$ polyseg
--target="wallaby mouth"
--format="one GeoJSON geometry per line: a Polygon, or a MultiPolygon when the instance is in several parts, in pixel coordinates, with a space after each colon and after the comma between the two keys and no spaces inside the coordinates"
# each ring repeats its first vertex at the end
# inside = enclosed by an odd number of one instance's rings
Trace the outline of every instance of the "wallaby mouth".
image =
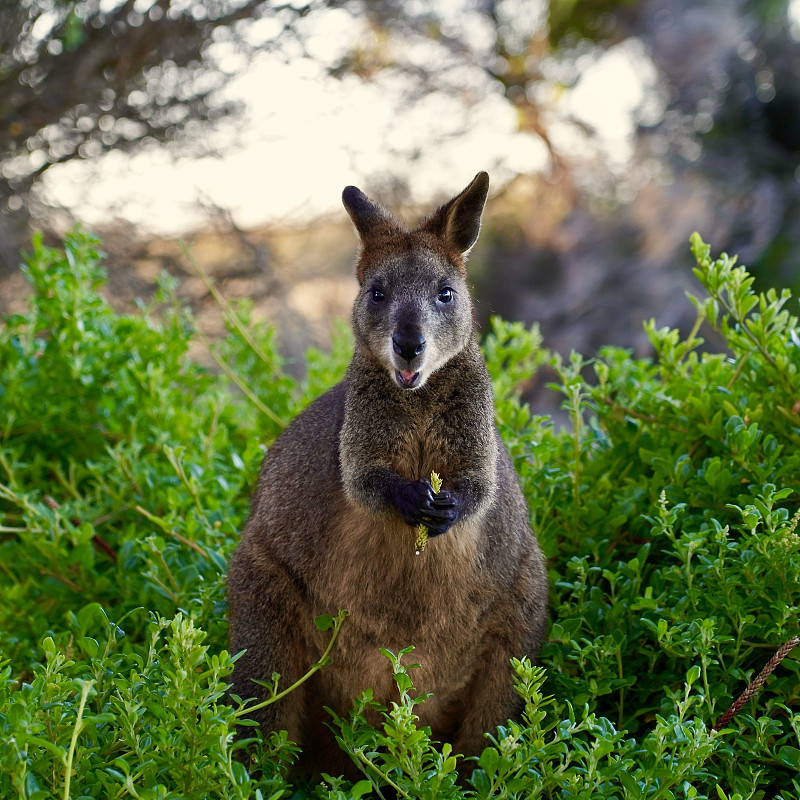
{"type": "Polygon", "coordinates": [[[420,382],[420,373],[409,370],[397,370],[395,374],[398,384],[405,389],[416,389],[420,382]]]}

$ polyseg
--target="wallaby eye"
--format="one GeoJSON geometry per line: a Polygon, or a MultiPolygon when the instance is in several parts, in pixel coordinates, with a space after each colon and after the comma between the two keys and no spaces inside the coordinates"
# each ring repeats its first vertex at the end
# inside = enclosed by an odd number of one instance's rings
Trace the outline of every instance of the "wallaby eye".
{"type": "Polygon", "coordinates": [[[372,288],[370,292],[370,300],[374,303],[381,303],[385,297],[384,292],[377,288],[372,288]]]}
{"type": "Polygon", "coordinates": [[[444,303],[450,303],[453,298],[453,290],[449,287],[443,287],[439,292],[437,298],[439,302],[444,303]]]}

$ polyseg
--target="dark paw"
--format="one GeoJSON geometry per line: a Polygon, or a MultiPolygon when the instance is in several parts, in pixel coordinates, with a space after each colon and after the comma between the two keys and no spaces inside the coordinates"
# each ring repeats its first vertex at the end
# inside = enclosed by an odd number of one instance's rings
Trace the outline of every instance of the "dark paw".
{"type": "Polygon", "coordinates": [[[455,497],[449,491],[441,491],[437,496],[428,480],[423,479],[405,484],[398,493],[396,500],[397,509],[404,521],[411,526],[425,525],[431,537],[445,533],[457,520],[460,514],[455,497]]]}
{"type": "Polygon", "coordinates": [[[442,534],[449,530],[458,519],[460,515],[460,510],[455,498],[450,492],[443,490],[433,497],[430,508],[423,513],[420,523],[425,525],[429,531],[429,536],[434,537],[442,534]]]}

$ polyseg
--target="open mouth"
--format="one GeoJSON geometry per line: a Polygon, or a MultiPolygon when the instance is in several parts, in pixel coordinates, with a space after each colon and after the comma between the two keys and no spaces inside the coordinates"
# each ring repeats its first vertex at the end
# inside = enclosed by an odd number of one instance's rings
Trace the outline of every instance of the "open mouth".
{"type": "Polygon", "coordinates": [[[419,383],[420,373],[409,370],[400,371],[399,369],[396,373],[396,378],[399,385],[404,388],[409,389],[415,388],[419,383]]]}

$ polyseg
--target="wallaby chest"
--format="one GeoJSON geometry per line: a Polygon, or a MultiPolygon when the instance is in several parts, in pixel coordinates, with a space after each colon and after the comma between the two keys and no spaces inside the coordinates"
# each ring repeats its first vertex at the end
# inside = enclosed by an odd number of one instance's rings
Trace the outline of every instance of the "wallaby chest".
{"type": "MultiPolygon", "coordinates": [[[[406,526],[361,517],[358,509],[351,518],[342,520],[342,528],[353,525],[321,567],[313,588],[320,609],[346,607],[351,614],[339,637],[335,661],[322,680],[331,704],[335,695],[347,709],[355,691],[371,688],[376,699],[385,704],[397,697],[388,661],[378,650],[385,647],[396,653],[407,646],[415,646],[406,662],[421,665],[414,672],[415,685],[420,692],[433,692],[437,699],[425,711],[433,716],[467,681],[475,651],[479,650],[494,603],[495,587],[475,568],[474,539],[471,547],[464,543],[472,538],[470,530],[464,530],[458,549],[450,545],[457,539],[432,541],[421,555],[414,555],[414,537],[406,526]]],[[[315,635],[314,651],[321,653],[326,643],[325,634],[315,635]]]]}
{"type": "Polygon", "coordinates": [[[328,545],[310,576],[309,585],[318,613],[327,613],[332,608],[348,608],[353,628],[359,628],[360,636],[375,646],[418,644],[421,637],[435,639],[449,624],[469,631],[485,609],[480,598],[492,596],[492,588],[489,577],[477,567],[478,525],[470,521],[461,522],[457,535],[431,540],[425,551],[417,555],[414,545],[416,531],[393,516],[371,512],[353,503],[348,503],[340,511],[329,533],[328,545]]]}

